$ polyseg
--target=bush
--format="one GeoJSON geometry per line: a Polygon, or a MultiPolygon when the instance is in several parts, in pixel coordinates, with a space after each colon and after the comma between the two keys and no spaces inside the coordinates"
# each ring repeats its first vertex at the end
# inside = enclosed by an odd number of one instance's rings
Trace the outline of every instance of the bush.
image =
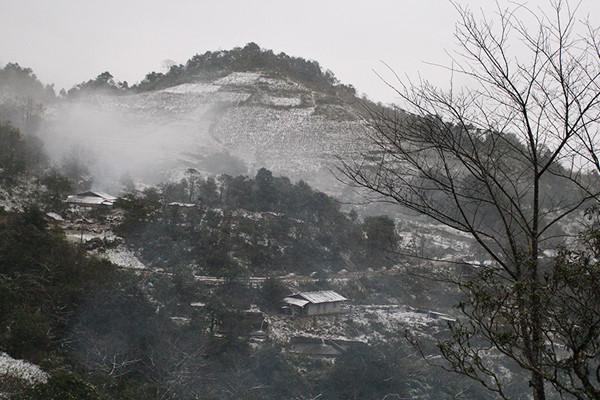
{"type": "MultiPolygon", "coordinates": [[[[18,399],[23,400],[100,400],[100,395],[96,389],[77,375],[71,373],[59,372],[51,377],[47,383],[38,384],[24,393],[19,395],[18,399]]],[[[11,400],[17,400],[16,396],[11,400]]]]}

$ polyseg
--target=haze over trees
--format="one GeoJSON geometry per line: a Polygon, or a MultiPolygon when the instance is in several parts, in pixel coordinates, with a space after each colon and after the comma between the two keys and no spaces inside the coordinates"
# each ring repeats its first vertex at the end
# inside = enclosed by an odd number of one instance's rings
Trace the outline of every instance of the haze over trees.
{"type": "Polygon", "coordinates": [[[598,344],[598,299],[592,294],[595,286],[571,286],[575,281],[595,275],[595,263],[551,260],[544,251],[557,249],[568,238],[560,223],[596,201],[599,187],[596,174],[588,174],[589,168],[597,168],[596,146],[600,101],[600,45],[597,28],[580,22],[573,6],[564,1],[555,1],[546,14],[519,5],[499,6],[497,16],[479,18],[467,8],[456,6],[459,14],[456,35],[459,47],[449,70],[469,82],[468,88],[443,90],[422,81],[414,82],[401,79],[390,84],[402,101],[400,109],[370,109],[368,139],[377,150],[353,161],[345,161],[341,171],[348,181],[446,225],[470,234],[493,261],[491,265],[477,265],[477,278],[457,283],[469,298],[458,305],[465,318],[451,327],[453,337],[438,344],[447,368],[470,377],[503,398],[513,398],[510,380],[495,366],[494,352],[512,359],[517,367],[529,372],[533,399],[541,400],[552,394],[581,399],[598,398],[600,391],[598,344]],[[563,329],[565,325],[577,326],[577,332],[563,329]]]}
{"type": "Polygon", "coordinates": [[[9,123],[14,126],[23,130],[24,133],[29,134],[33,133],[39,126],[44,108],[44,103],[50,102],[55,99],[55,95],[53,85],[45,85],[41,83],[30,68],[24,68],[16,63],[8,63],[0,71],[0,124],[5,124],[9,123]]]}

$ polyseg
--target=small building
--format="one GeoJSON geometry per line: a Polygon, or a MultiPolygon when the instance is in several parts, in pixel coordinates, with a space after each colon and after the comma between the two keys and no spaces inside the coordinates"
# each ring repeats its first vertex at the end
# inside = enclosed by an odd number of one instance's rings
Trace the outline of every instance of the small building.
{"type": "Polygon", "coordinates": [[[117,199],[117,197],[108,194],[103,192],[97,191],[88,191],[77,194],[68,196],[67,203],[74,204],[87,207],[112,207],[117,199]]]}
{"type": "Polygon", "coordinates": [[[294,314],[309,315],[330,314],[339,313],[342,311],[341,304],[348,299],[331,290],[322,290],[324,291],[302,292],[284,298],[284,302],[290,313],[294,314]]]}

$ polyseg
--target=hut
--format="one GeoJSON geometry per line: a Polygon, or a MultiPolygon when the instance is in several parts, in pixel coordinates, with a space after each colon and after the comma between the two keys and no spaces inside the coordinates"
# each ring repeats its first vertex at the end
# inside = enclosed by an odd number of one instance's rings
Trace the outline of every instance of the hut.
{"type": "Polygon", "coordinates": [[[286,309],[293,314],[309,315],[330,314],[340,313],[342,311],[341,306],[347,299],[334,291],[330,290],[322,290],[324,291],[302,292],[284,298],[284,302],[287,308],[286,309]]]}

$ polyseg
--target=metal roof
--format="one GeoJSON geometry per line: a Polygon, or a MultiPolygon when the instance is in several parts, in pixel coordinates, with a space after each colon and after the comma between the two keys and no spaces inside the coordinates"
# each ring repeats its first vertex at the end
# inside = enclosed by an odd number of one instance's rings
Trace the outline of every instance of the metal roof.
{"type": "Polygon", "coordinates": [[[313,304],[344,301],[348,299],[335,292],[331,290],[322,290],[324,291],[303,292],[292,295],[291,297],[304,299],[313,304]]]}
{"type": "Polygon", "coordinates": [[[298,299],[293,297],[286,297],[285,299],[284,297],[284,302],[288,304],[295,305],[302,308],[303,307],[310,302],[307,300],[298,299]]]}
{"type": "Polygon", "coordinates": [[[99,197],[103,198],[107,200],[117,200],[117,197],[111,195],[104,192],[94,190],[90,190],[90,191],[83,192],[76,195],[74,196],[85,197],[99,197]]]}
{"type": "Polygon", "coordinates": [[[72,203],[90,205],[105,205],[109,206],[113,204],[117,199],[117,197],[98,191],[89,191],[81,193],[75,195],[71,195],[67,197],[67,202],[72,203]]]}
{"type": "Polygon", "coordinates": [[[75,196],[68,196],[67,201],[70,203],[80,204],[97,205],[112,205],[115,201],[105,199],[101,197],[83,196],[73,195],[75,196]]]}

